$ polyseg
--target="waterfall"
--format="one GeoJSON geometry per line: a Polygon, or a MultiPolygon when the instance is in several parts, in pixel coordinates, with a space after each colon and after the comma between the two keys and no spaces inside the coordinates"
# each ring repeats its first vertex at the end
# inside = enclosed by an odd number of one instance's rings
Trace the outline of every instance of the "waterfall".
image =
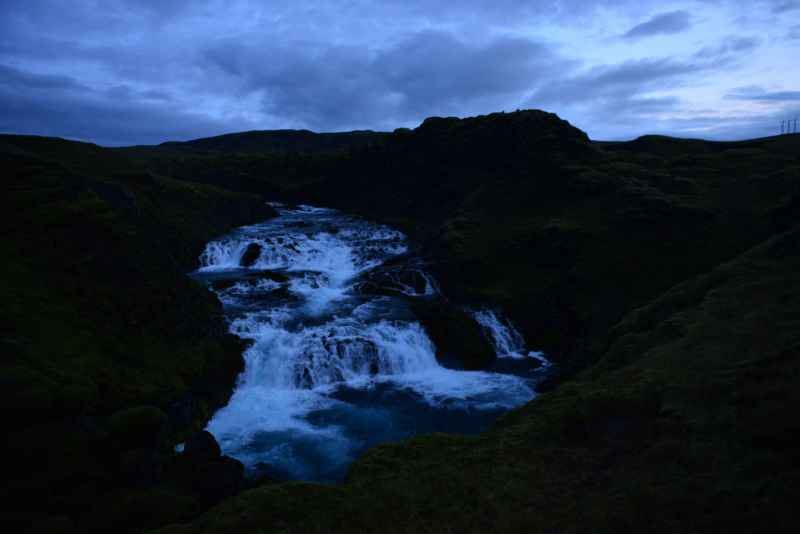
{"type": "MultiPolygon", "coordinates": [[[[410,309],[410,300],[441,291],[422,260],[413,255],[407,238],[398,231],[326,209],[304,207],[293,211],[276,205],[281,216],[257,225],[243,227],[207,245],[200,258],[201,268],[192,275],[218,293],[232,333],[252,342],[244,354],[246,364],[229,405],[215,413],[207,428],[219,441],[224,453],[242,460],[248,467],[266,464],[271,475],[284,479],[340,481],[349,462],[374,444],[436,430],[474,433],[486,428],[497,415],[534,397],[533,387],[542,376],[519,376],[505,372],[457,371],[442,368],[435,359],[435,347],[410,309]]],[[[525,343],[510,323],[485,310],[478,320],[490,331],[499,354],[517,354],[525,343]]]]}

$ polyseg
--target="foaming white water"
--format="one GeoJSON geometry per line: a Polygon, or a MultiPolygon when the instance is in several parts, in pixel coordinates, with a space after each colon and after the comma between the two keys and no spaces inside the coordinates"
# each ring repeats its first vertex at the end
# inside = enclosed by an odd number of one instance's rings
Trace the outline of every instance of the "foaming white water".
{"type": "MultiPolygon", "coordinates": [[[[437,282],[423,270],[421,259],[396,258],[389,266],[381,265],[388,259],[410,250],[401,232],[340,215],[332,210],[301,206],[299,210],[277,206],[282,217],[241,229],[205,247],[198,276],[223,288],[218,292],[231,322],[230,331],[253,342],[245,352],[245,367],[229,405],[215,414],[208,426],[225,452],[250,466],[264,461],[282,478],[339,481],[348,463],[367,448],[378,443],[432,430],[479,431],[501,412],[535,397],[530,379],[505,372],[471,372],[443,369],[435,359],[435,347],[410,311],[405,295],[417,298],[440,292],[437,282]],[[247,266],[241,265],[247,252],[247,266]]],[[[489,311],[485,315],[484,327],[501,333],[501,341],[513,357],[525,345],[518,332],[489,311]]]]}
{"type": "Polygon", "coordinates": [[[543,369],[549,368],[553,363],[545,357],[543,352],[539,351],[532,351],[527,354],[528,358],[529,357],[540,361],[543,369]]]}
{"type": "Polygon", "coordinates": [[[267,279],[263,279],[255,282],[256,283],[240,282],[233,285],[229,290],[231,293],[238,294],[245,294],[257,291],[272,291],[280,287],[280,284],[272,280],[267,279]]]}
{"type": "Polygon", "coordinates": [[[525,342],[523,337],[510,321],[504,318],[501,319],[494,311],[488,309],[474,312],[474,317],[483,328],[487,336],[492,343],[498,357],[502,357],[521,358],[526,356],[523,353],[525,342]]]}
{"type": "Polygon", "coordinates": [[[354,319],[337,319],[318,326],[288,326],[292,317],[286,310],[280,309],[267,314],[253,314],[234,321],[232,331],[242,337],[253,339],[256,343],[245,352],[246,370],[240,378],[240,388],[255,387],[269,387],[281,389],[308,389],[357,379],[363,376],[413,373],[439,367],[434,355],[435,348],[418,324],[412,323],[381,321],[368,325],[354,319]]]}

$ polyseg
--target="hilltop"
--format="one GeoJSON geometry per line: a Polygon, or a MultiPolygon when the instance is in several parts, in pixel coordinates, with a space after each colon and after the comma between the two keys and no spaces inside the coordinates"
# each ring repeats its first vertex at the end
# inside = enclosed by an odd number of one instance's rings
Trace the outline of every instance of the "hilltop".
{"type": "Polygon", "coordinates": [[[358,147],[379,140],[385,132],[374,132],[369,130],[334,133],[316,133],[306,130],[265,130],[236,133],[181,142],[166,142],[156,146],[116,147],[113,151],[135,162],[146,165],[150,165],[199,157],[210,157],[233,153],[240,154],[261,154],[266,153],[289,154],[315,154],[358,147]]]}

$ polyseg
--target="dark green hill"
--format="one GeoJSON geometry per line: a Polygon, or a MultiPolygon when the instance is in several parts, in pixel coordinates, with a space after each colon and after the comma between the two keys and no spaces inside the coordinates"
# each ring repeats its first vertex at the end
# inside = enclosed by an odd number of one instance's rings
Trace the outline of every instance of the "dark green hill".
{"type": "Polygon", "coordinates": [[[327,152],[339,149],[346,149],[354,144],[358,147],[381,138],[385,133],[368,130],[334,133],[315,133],[308,130],[265,130],[236,133],[184,142],[168,142],[161,145],[171,147],[185,147],[202,150],[208,150],[221,152],[254,154],[266,152],[293,153],[306,154],[312,153],[327,152]]]}
{"type": "Polygon", "coordinates": [[[44,137],[0,135],[0,249],[0,413],[4,433],[0,448],[0,531],[17,532],[35,520],[50,516],[69,516],[80,532],[137,532],[200,512],[192,487],[182,477],[163,470],[165,440],[174,444],[198,432],[214,410],[225,404],[243,364],[239,339],[227,333],[218,298],[184,274],[195,266],[206,241],[232,228],[276,215],[257,197],[156,176],[109,150],[94,145],[44,137]]]}
{"type": "MultiPolygon", "coordinates": [[[[110,150],[140,165],[159,172],[164,170],[175,172],[174,167],[196,158],[204,158],[225,157],[234,153],[232,166],[239,168],[242,154],[266,154],[264,155],[290,154],[289,167],[303,164],[303,160],[295,156],[302,154],[311,155],[344,150],[374,142],[381,138],[386,133],[369,131],[358,131],[320,134],[305,130],[272,130],[236,133],[184,142],[167,142],[157,146],[139,146],[114,148],[110,150]]],[[[210,172],[208,167],[203,168],[203,164],[191,164],[190,172],[198,171],[204,174],[210,172]]],[[[285,180],[285,170],[278,179],[285,180]]]]}
{"type": "Polygon", "coordinates": [[[742,141],[723,142],[694,139],[685,139],[654,135],[643,136],[632,141],[615,143],[602,143],[598,145],[607,151],[623,151],[648,153],[662,157],[671,157],[679,155],[700,154],[720,154],[729,150],[762,149],[780,155],[796,157],[800,154],[800,134],[790,134],[742,141]]]}

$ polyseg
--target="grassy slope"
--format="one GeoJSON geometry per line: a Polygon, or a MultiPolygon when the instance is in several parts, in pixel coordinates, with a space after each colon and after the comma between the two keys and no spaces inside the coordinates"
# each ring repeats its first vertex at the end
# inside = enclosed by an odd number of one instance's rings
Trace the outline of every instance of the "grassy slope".
{"type": "Polygon", "coordinates": [[[328,152],[339,149],[347,149],[352,145],[360,146],[378,139],[385,133],[368,130],[334,133],[316,133],[306,130],[267,130],[236,133],[190,141],[181,143],[177,142],[165,143],[161,146],[190,147],[195,149],[252,154],[267,152],[287,153],[294,152],[303,154],[328,152]]]}
{"type": "Polygon", "coordinates": [[[631,313],[610,332],[611,351],[600,363],[571,381],[502,416],[487,433],[473,437],[431,434],[377,446],[351,465],[344,484],[286,483],[247,492],[216,507],[192,524],[162,529],[161,534],[316,532],[796,532],[800,525],[796,503],[800,497],[800,465],[795,454],[800,442],[800,424],[794,407],[798,404],[800,305],[800,232],[799,228],[773,237],[730,262],[672,288],[654,302],[631,313]]]}
{"type": "Polygon", "coordinates": [[[533,346],[562,351],[580,367],[603,347],[606,331],[627,312],[649,302],[672,286],[739,255],[762,240],[774,206],[800,184],[800,137],[734,144],[713,144],[719,151],[709,149],[699,141],[660,138],[615,145],[615,152],[594,148],[583,134],[551,114],[529,111],[467,119],[430,119],[417,129],[393,132],[346,162],[338,205],[368,217],[397,225],[438,252],[438,278],[452,294],[461,292],[461,298],[491,299],[508,310],[524,329],[533,346]]]}
{"type": "MultiPolygon", "coordinates": [[[[266,196],[272,200],[294,203],[301,202],[328,204],[339,192],[329,186],[337,182],[345,162],[352,156],[347,150],[336,150],[331,152],[305,155],[270,153],[254,155],[250,154],[223,154],[192,158],[161,160],[151,159],[143,162],[151,171],[183,181],[213,185],[234,191],[255,193],[266,196]]],[[[163,147],[147,147],[159,149],[163,147]]]]}
{"type": "MultiPolygon", "coordinates": [[[[114,148],[110,150],[148,168],[161,171],[167,166],[172,167],[166,170],[186,174],[189,169],[180,172],[175,165],[196,158],[213,158],[224,157],[230,153],[254,155],[268,153],[274,157],[265,164],[270,167],[277,154],[317,154],[348,149],[352,146],[359,147],[378,140],[385,134],[381,132],[363,131],[318,134],[305,130],[276,130],[237,133],[185,142],[170,142],[155,146],[138,146],[114,148]]],[[[225,171],[231,169],[231,163],[223,164],[218,171],[225,171]]],[[[285,172],[278,171],[280,175],[272,178],[280,180],[286,179],[285,172]]],[[[296,166],[301,158],[290,158],[291,163],[296,166]]],[[[265,178],[261,174],[256,170],[256,177],[265,178]]],[[[199,169],[196,164],[190,169],[199,169]]],[[[252,171],[252,165],[243,164],[249,167],[252,171]]],[[[206,166],[204,174],[210,169],[206,166]]],[[[256,158],[249,161],[260,161],[256,158]]]]}
{"type": "Polygon", "coordinates": [[[110,414],[118,410],[144,404],[158,405],[171,415],[169,433],[174,441],[199,430],[213,410],[227,402],[234,379],[242,367],[241,345],[225,331],[219,300],[183,274],[193,266],[206,241],[232,227],[261,220],[275,213],[254,197],[154,176],[135,164],[95,145],[29,136],[0,136],[0,213],[2,258],[0,262],[0,381],[0,415],[3,419],[1,508],[2,528],[11,532],[38,517],[63,514],[72,517],[83,531],[138,529],[160,524],[152,518],[166,513],[161,522],[180,517],[186,506],[184,489],[156,490],[127,483],[103,425],[110,414]]]}

